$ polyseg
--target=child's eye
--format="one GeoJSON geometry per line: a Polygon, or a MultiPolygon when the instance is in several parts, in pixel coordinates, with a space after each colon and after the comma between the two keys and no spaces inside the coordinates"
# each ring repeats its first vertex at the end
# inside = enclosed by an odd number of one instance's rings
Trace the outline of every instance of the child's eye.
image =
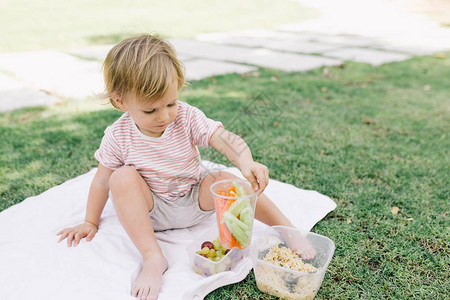
{"type": "Polygon", "coordinates": [[[173,104],[168,104],[168,107],[172,107],[175,106],[176,103],[171,103],[173,104]]]}
{"type": "Polygon", "coordinates": [[[155,112],[155,109],[148,111],[142,111],[147,114],[151,114],[155,112]]]}

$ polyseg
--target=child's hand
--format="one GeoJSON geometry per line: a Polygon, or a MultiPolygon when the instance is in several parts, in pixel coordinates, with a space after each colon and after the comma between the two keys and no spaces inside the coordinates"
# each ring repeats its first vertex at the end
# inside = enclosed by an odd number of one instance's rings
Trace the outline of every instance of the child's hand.
{"type": "Polygon", "coordinates": [[[264,165],[253,161],[250,162],[241,166],[241,171],[243,175],[251,184],[254,190],[256,191],[260,188],[259,194],[261,194],[265,189],[269,181],[269,172],[268,168],[264,165]]]}
{"type": "Polygon", "coordinates": [[[81,224],[74,227],[64,229],[57,233],[57,235],[61,235],[60,239],[59,239],[58,243],[60,242],[67,237],[67,246],[70,247],[72,246],[72,240],[74,243],[74,247],[78,245],[81,238],[82,240],[85,236],[87,241],[91,241],[94,237],[98,230],[97,228],[98,227],[93,224],[88,222],[85,222],[81,224]]]}

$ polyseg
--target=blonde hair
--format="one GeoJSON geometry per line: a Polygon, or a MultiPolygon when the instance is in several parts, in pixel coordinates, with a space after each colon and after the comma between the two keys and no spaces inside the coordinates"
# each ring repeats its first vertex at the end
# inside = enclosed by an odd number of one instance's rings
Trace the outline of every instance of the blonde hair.
{"type": "Polygon", "coordinates": [[[145,34],[140,36],[128,38],[113,47],[108,53],[103,65],[103,71],[105,83],[105,92],[99,97],[104,98],[109,98],[110,102],[114,107],[118,108],[112,97],[126,98],[127,94],[132,93],[141,102],[147,101],[151,102],[163,97],[166,92],[175,79],[178,85],[178,91],[182,88],[185,82],[184,71],[184,67],[181,62],[177,59],[175,50],[169,43],[161,39],[156,35],[145,34]]]}

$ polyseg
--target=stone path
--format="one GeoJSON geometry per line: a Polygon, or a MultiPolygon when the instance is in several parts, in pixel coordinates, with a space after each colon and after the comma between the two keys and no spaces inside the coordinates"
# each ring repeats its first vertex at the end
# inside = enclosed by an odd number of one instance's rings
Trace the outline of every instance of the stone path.
{"type": "Polygon", "coordinates": [[[0,111],[8,111],[26,107],[35,106],[39,106],[57,103],[59,101],[57,98],[50,95],[35,88],[33,88],[24,83],[14,79],[10,77],[0,73],[0,111]]]}
{"type": "MultiPolygon", "coordinates": [[[[356,0],[342,0],[338,6],[335,0],[296,0],[305,5],[315,6],[323,11],[324,17],[300,23],[288,24],[269,29],[260,29],[198,35],[195,39],[168,39],[176,49],[180,59],[185,63],[187,80],[197,80],[209,77],[232,73],[242,74],[254,71],[259,67],[278,69],[288,72],[297,71],[306,71],[324,66],[340,65],[347,60],[370,64],[374,66],[410,59],[413,55],[429,55],[437,52],[450,51],[450,29],[437,27],[428,21],[409,15],[403,15],[398,11],[392,12],[386,9],[387,2],[383,0],[368,2],[372,5],[363,5],[356,0]],[[344,4],[353,5],[351,16],[344,4]],[[377,18],[372,18],[376,9],[380,10],[377,18]],[[353,12],[359,9],[357,15],[353,12]]],[[[67,53],[48,51],[9,53],[0,54],[0,111],[7,111],[22,107],[56,103],[59,98],[84,98],[103,91],[101,64],[112,45],[105,45],[76,49],[67,53]]]]}
{"type": "Polygon", "coordinates": [[[37,52],[27,52],[0,54],[0,68],[13,73],[24,82],[30,85],[37,87],[43,91],[47,91],[55,95],[67,98],[83,98],[102,91],[102,87],[103,83],[101,73],[101,63],[78,58],[72,55],[54,51],[39,51],[37,52]]]}

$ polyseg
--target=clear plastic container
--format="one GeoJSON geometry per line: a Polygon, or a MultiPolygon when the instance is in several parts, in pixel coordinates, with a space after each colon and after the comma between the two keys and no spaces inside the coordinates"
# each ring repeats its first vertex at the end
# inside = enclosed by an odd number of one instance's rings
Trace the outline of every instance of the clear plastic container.
{"type": "Polygon", "coordinates": [[[251,253],[257,287],[260,291],[285,299],[291,299],[300,300],[313,299],[319,290],[328,266],[334,253],[335,246],[332,240],[324,236],[289,227],[281,226],[274,226],[269,228],[255,241],[251,248],[251,253]],[[304,263],[310,264],[317,269],[317,271],[307,272],[294,271],[265,261],[263,259],[272,247],[279,243],[279,247],[286,246],[294,251],[299,250],[304,263]]]}
{"type": "Polygon", "coordinates": [[[253,190],[251,185],[248,181],[240,179],[231,179],[219,181],[211,185],[210,189],[213,195],[215,206],[221,244],[229,248],[236,248],[243,249],[250,245],[252,237],[254,215],[258,192],[253,190]],[[223,193],[228,194],[229,189],[234,189],[236,192],[236,196],[227,196],[221,194],[223,193]]]}
{"type": "Polygon", "coordinates": [[[190,244],[187,248],[188,254],[190,259],[190,263],[194,272],[201,275],[206,276],[210,276],[221,272],[233,270],[239,261],[243,258],[245,250],[232,249],[220,260],[216,262],[209,259],[196,253],[196,251],[201,250],[201,246],[203,242],[208,241],[212,242],[214,240],[218,237],[218,231],[215,227],[214,229],[208,231],[203,235],[201,239],[196,240],[190,244]]]}

